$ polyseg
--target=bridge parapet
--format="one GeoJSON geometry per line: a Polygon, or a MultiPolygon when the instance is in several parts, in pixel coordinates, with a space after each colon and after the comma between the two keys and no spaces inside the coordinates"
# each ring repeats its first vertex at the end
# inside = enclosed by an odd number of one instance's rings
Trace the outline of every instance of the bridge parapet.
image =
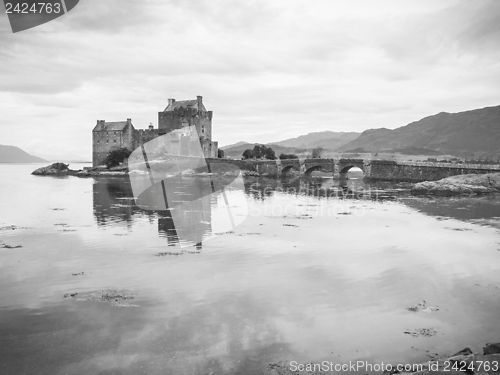
{"type": "Polygon", "coordinates": [[[455,163],[438,162],[412,161],[401,161],[396,163],[401,165],[416,166],[423,166],[444,168],[448,168],[471,169],[476,169],[483,170],[481,169],[492,170],[496,170],[500,171],[500,165],[490,164],[477,164],[455,163]]]}
{"type": "Polygon", "coordinates": [[[405,181],[410,182],[433,181],[456,175],[469,174],[480,174],[500,172],[500,166],[496,165],[469,164],[429,162],[404,162],[388,161],[372,160],[370,164],[370,172],[366,177],[372,180],[405,181]]]}

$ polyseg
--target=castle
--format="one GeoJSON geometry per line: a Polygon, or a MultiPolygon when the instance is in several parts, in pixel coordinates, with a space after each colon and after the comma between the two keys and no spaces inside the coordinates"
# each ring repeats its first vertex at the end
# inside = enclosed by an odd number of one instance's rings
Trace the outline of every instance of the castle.
{"type": "Polygon", "coordinates": [[[107,122],[103,120],[97,120],[97,123],[92,132],[93,156],[93,168],[102,165],[108,153],[114,149],[123,148],[133,151],[141,145],[157,137],[188,126],[195,126],[205,158],[217,158],[218,154],[218,143],[212,140],[212,122],[213,112],[206,110],[202,100],[202,96],[197,96],[197,99],[193,100],[176,101],[175,99],[168,99],[168,105],[164,110],[158,113],[158,129],[154,129],[153,125],[149,125],[148,129],[135,129],[130,118],[125,121],[111,122],[107,122]]]}

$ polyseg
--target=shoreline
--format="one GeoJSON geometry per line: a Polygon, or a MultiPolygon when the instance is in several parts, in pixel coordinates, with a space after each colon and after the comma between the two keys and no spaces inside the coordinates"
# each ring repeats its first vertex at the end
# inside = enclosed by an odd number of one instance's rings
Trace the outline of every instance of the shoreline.
{"type": "MultiPolygon", "coordinates": [[[[411,194],[417,196],[474,196],[495,195],[500,193],[500,173],[488,173],[486,174],[467,174],[448,177],[434,181],[426,181],[415,183],[411,188],[411,194]]],[[[69,164],[61,163],[55,163],[37,169],[30,174],[40,176],[51,176],[62,177],[66,176],[85,177],[125,177],[131,175],[126,164],[107,169],[103,167],[91,167],[80,170],[75,170],[69,169],[69,164]]],[[[268,173],[260,173],[256,171],[246,170],[241,170],[242,177],[254,177],[277,178],[268,173]]],[[[193,172],[181,174],[181,176],[206,176],[213,175],[213,173],[198,173],[193,172]]],[[[234,171],[227,171],[221,176],[235,176],[234,171]]],[[[398,179],[391,182],[398,183],[398,179]]],[[[301,177],[299,176],[287,176],[290,177],[301,177]]]]}

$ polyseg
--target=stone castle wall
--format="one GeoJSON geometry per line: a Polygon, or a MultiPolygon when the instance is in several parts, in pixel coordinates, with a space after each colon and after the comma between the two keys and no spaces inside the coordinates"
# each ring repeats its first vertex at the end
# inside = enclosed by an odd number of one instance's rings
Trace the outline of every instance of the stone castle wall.
{"type": "Polygon", "coordinates": [[[191,126],[195,127],[199,137],[201,146],[204,153],[205,157],[217,158],[218,150],[218,142],[212,141],[212,123],[213,111],[201,111],[191,108],[180,108],[170,111],[158,112],[158,126],[159,134],[163,134],[186,127],[191,126]]]}
{"type": "Polygon", "coordinates": [[[117,130],[115,131],[93,131],[92,135],[93,153],[92,158],[94,167],[101,165],[109,152],[115,149],[124,148],[131,150],[133,150],[135,145],[134,140],[134,134],[135,130],[130,122],[122,131],[117,130]]]}
{"type": "MultiPolygon", "coordinates": [[[[101,165],[109,152],[115,149],[124,147],[133,151],[142,144],[146,143],[160,136],[185,127],[194,126],[197,132],[200,144],[206,158],[218,158],[218,142],[212,140],[212,122],[213,112],[205,110],[201,102],[201,97],[198,97],[198,101],[200,110],[193,108],[186,108],[182,107],[176,108],[172,111],[164,111],[158,113],[158,129],[154,129],[152,125],[147,129],[134,129],[130,119],[127,119],[127,125],[123,130],[109,131],[105,130],[93,131],[93,167],[101,165]]],[[[100,121],[104,120],[98,120],[98,126],[100,121]]]]}
{"type": "Polygon", "coordinates": [[[187,109],[181,108],[173,111],[163,112],[158,112],[158,128],[160,132],[165,133],[188,126],[195,126],[200,137],[211,140],[212,138],[212,123],[213,111],[199,111],[195,109],[187,109]]]}
{"type": "Polygon", "coordinates": [[[160,135],[160,130],[158,129],[136,129],[134,132],[134,142],[133,149],[137,148],[138,147],[142,144],[146,143],[156,138],[160,135]]]}

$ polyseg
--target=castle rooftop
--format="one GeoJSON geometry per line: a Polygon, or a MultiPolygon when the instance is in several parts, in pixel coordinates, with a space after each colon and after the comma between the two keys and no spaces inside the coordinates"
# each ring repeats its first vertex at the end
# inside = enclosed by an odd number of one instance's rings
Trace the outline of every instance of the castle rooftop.
{"type": "Polygon", "coordinates": [[[103,120],[98,120],[97,124],[96,125],[93,130],[94,131],[121,131],[125,128],[127,124],[131,124],[131,120],[123,121],[111,122],[107,122],[103,120]]]}
{"type": "Polygon", "coordinates": [[[164,111],[165,112],[169,112],[179,108],[182,107],[186,109],[194,109],[200,111],[206,111],[206,109],[203,104],[202,101],[202,97],[197,95],[197,99],[193,100],[189,100],[177,101],[173,99],[172,98],[168,99],[168,104],[164,111]]]}

